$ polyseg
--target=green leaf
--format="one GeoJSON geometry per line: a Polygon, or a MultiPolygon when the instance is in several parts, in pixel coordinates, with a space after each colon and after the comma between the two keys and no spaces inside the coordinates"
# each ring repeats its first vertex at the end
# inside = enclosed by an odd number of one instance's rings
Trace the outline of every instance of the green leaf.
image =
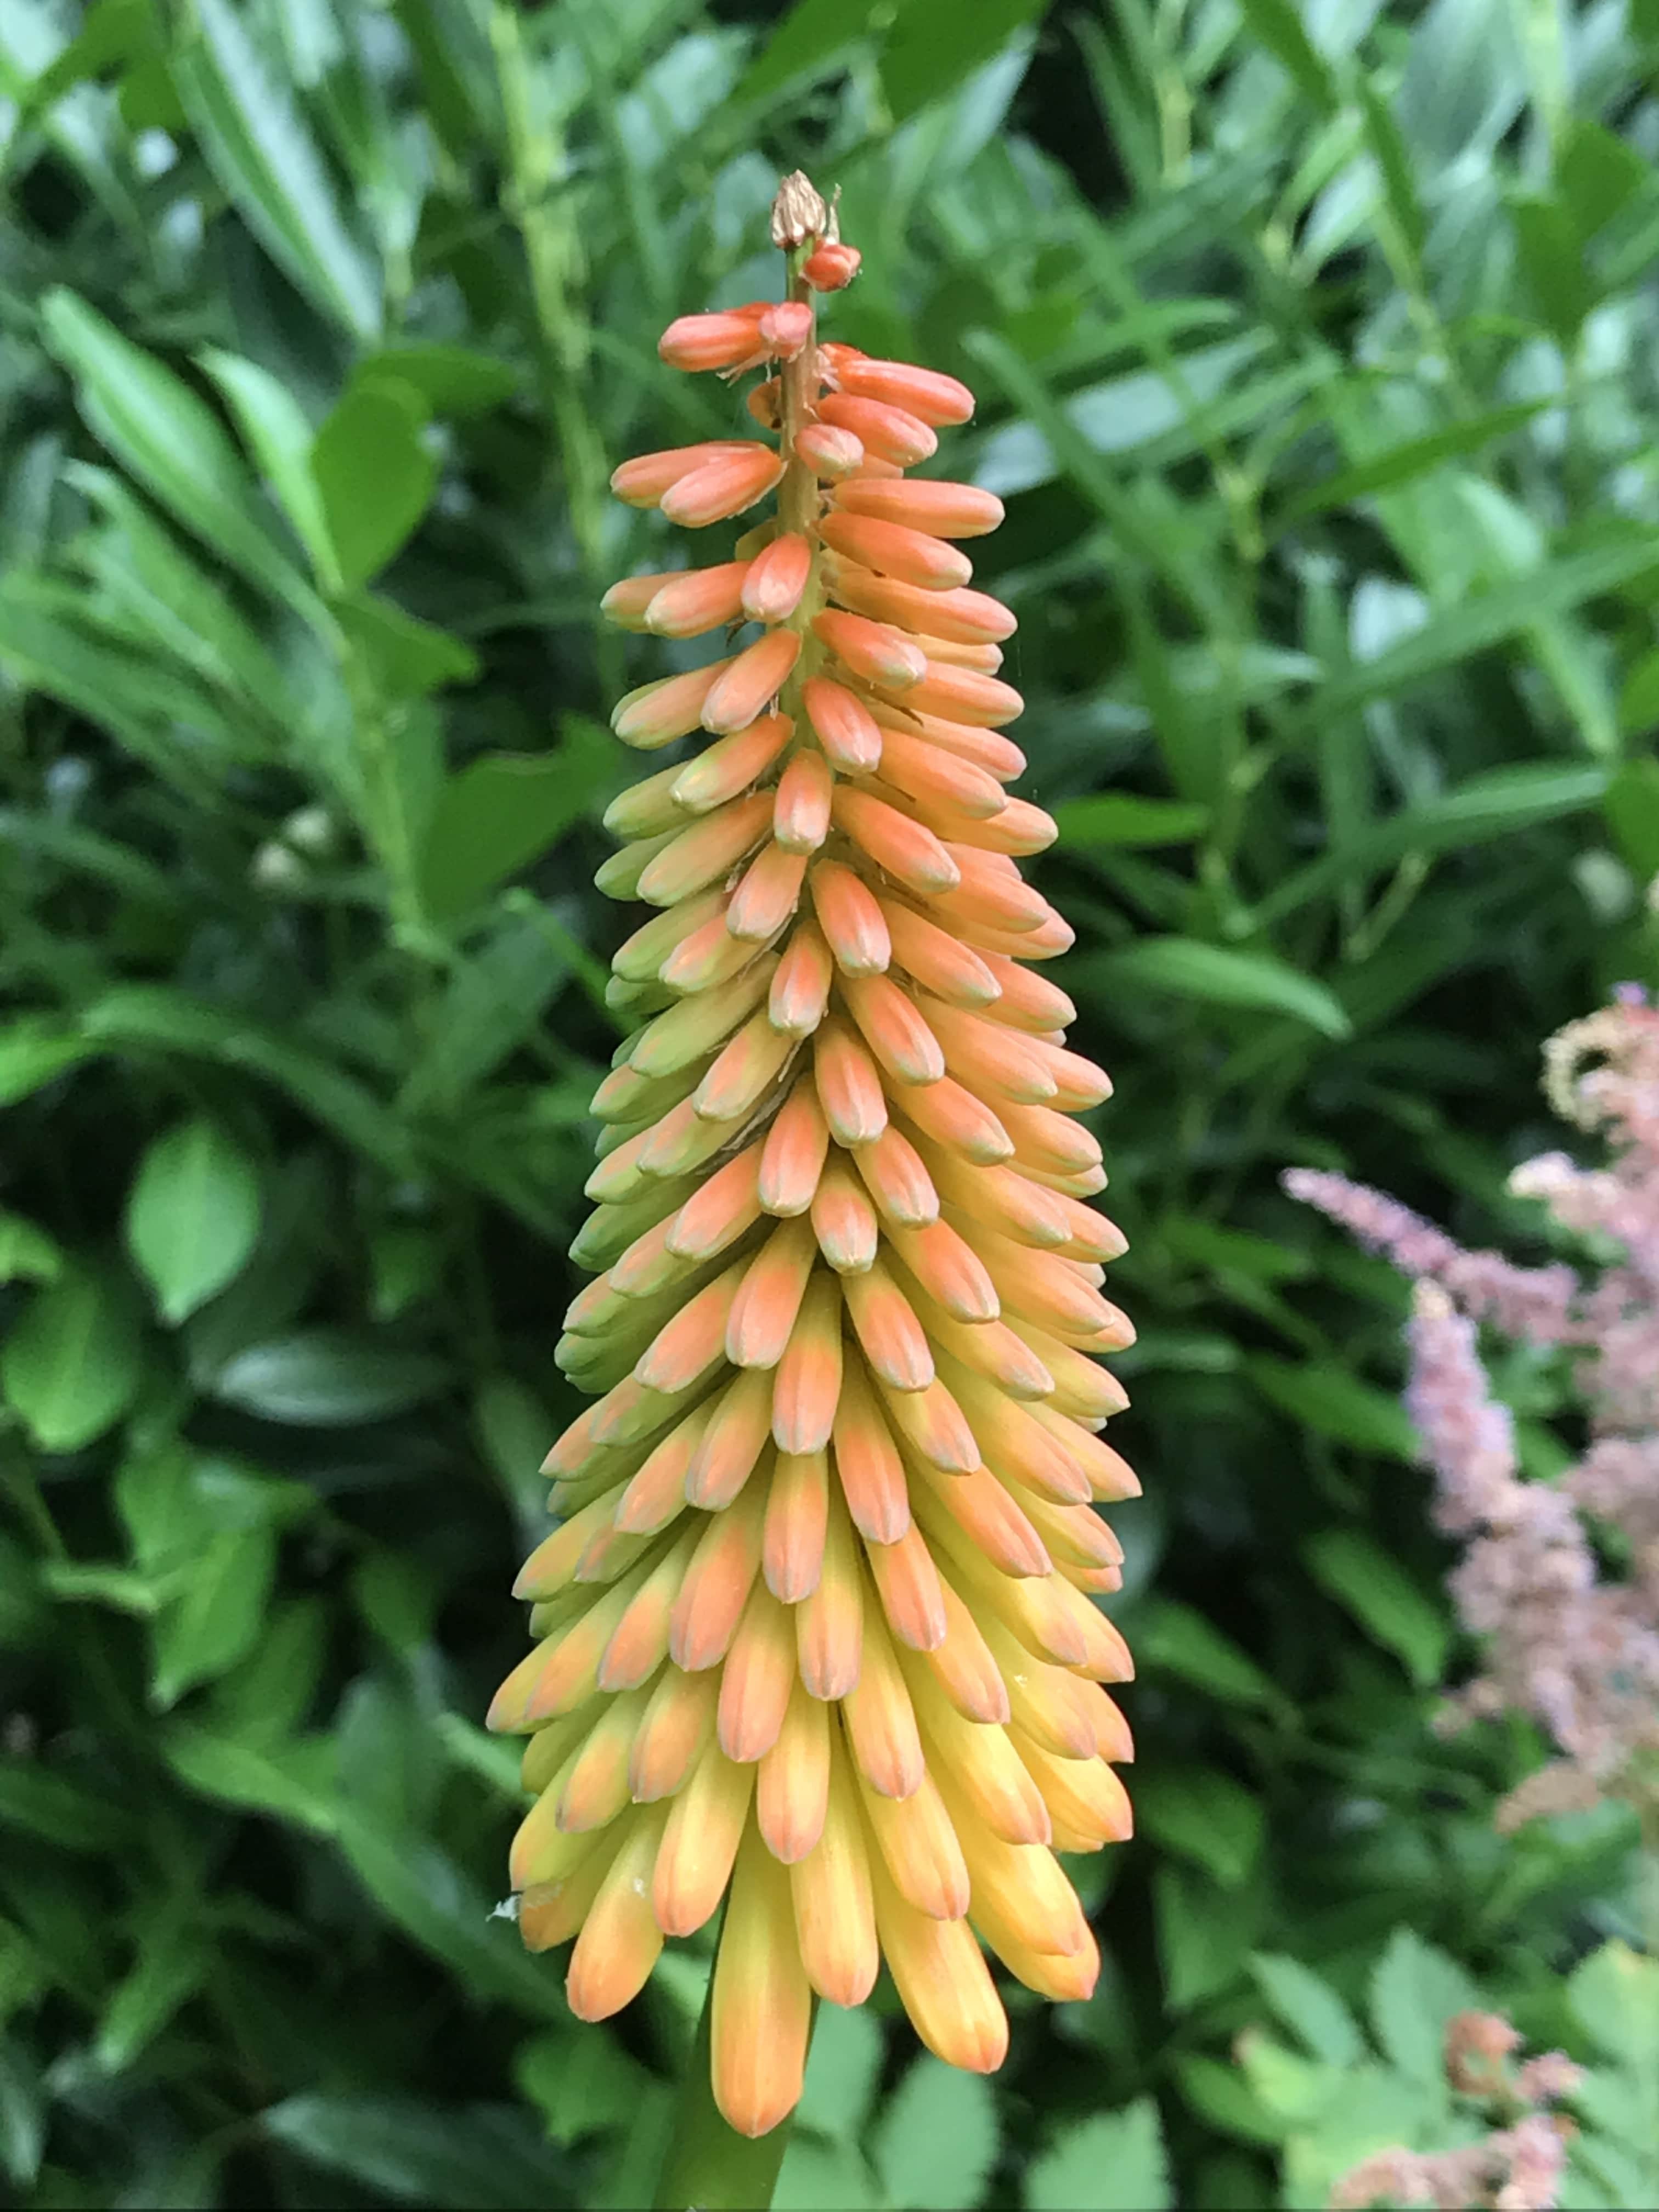
{"type": "Polygon", "coordinates": [[[1517,196],[1511,206],[1521,265],[1543,318],[1563,346],[1572,346],[1596,297],[1577,226],[1565,207],[1547,195],[1517,196]]]}
{"type": "Polygon", "coordinates": [[[1138,1825],[1164,1845],[1201,1865],[1225,1888],[1235,1888],[1249,1878],[1258,1863],[1265,1835],[1265,1820],[1261,1800],[1226,1775],[1214,1769],[1194,1766],[1152,1771],[1138,1777],[1135,1795],[1138,1825]]]}
{"type": "Polygon", "coordinates": [[[92,1048],[71,1029],[54,1018],[25,1016],[0,1029],[0,1106],[12,1106],[91,1055],[92,1048]]]}
{"type": "Polygon", "coordinates": [[[1621,1941],[1606,1943],[1576,1967],[1567,1983],[1568,2001],[1577,2021],[1598,2048],[1628,2068],[1644,2085],[1650,2100],[1659,2107],[1659,1962],[1634,1952],[1621,1941]]]}
{"type": "Polygon", "coordinates": [[[1207,806],[1112,792],[1061,802],[1053,811],[1063,846],[1068,852],[1095,848],[1148,848],[1188,842],[1206,834],[1212,813],[1207,806]]]}
{"type": "Polygon", "coordinates": [[[1242,952],[1181,936],[1146,938],[1117,950],[1091,956],[1074,967],[1073,975],[1097,978],[1112,986],[1126,982],[1147,991],[1201,1002],[1289,1016],[1334,1039],[1347,1036],[1352,1026],[1346,1012],[1328,987],[1269,954],[1242,952]]]}
{"type": "Polygon", "coordinates": [[[478,672],[477,657],[461,641],[443,629],[415,618],[388,599],[361,593],[355,599],[336,602],[333,611],[343,630],[368,665],[379,690],[387,698],[421,697],[450,683],[471,681],[478,672]]]}
{"type": "Polygon", "coordinates": [[[1139,1664],[1175,1674],[1207,1694],[1226,1702],[1281,1712],[1288,1710],[1288,1702],[1274,1683],[1224,1632],[1195,1611],[1170,1599],[1159,1599],[1142,1620],[1134,1643],[1139,1664]]]}
{"type": "MultiPolygon", "coordinates": [[[[0,1210],[0,1285],[23,1279],[46,1281],[55,1280],[61,1272],[64,1257],[61,1247],[43,1230],[23,1216],[0,1210]]],[[[0,1058],[4,1054],[4,1040],[0,1038],[0,1058]]]]}
{"type": "Polygon", "coordinates": [[[1049,2148],[1033,2160],[1026,2175],[1024,2201],[1030,2212],[1164,2212],[1176,2202],[1157,2106],[1152,2097],[1144,2097],[1121,2111],[1099,2115],[1063,2128],[1049,2148]]]}
{"type": "Polygon", "coordinates": [[[438,919],[452,919],[466,912],[498,884],[538,856],[574,822],[584,817],[596,788],[580,753],[574,763],[562,746],[545,755],[489,754],[448,779],[437,802],[422,856],[422,878],[427,909],[438,919]]]}
{"type": "Polygon", "coordinates": [[[1339,2069],[1357,2064],[1367,2055],[1364,2039],[1346,2006],[1329,1984],[1293,1956],[1258,1952],[1250,1960],[1250,1972],[1273,2012],[1316,2058],[1339,2069]]]}
{"type": "Polygon", "coordinates": [[[1281,2145],[1285,2131],[1282,2123],[1261,2103],[1236,2065],[1195,2055],[1176,2059],[1176,2078],[1184,2100],[1200,2119],[1224,2133],[1252,2144],[1281,2145]]]}
{"type": "Polygon", "coordinates": [[[882,88],[894,121],[903,121],[925,106],[943,101],[977,68],[992,58],[1015,33],[1042,12],[1046,0],[981,0],[969,11],[963,11],[955,0],[903,0],[886,38],[879,64],[882,88]]]}
{"type": "Polygon", "coordinates": [[[869,2104],[882,2068],[884,2047],[880,2028],[865,2008],[848,2010],[833,2007],[821,2011],[813,2033],[798,2118],[802,2126],[856,2143],[861,2142],[869,2104]]]}
{"type": "Polygon", "coordinates": [[[1304,489],[1275,513],[1270,527],[1276,532],[1311,515],[1347,505],[1412,482],[1447,460],[1476,452],[1532,421],[1547,403],[1535,399],[1495,409],[1395,445],[1304,489]]]}
{"type": "Polygon", "coordinates": [[[176,2013],[203,1986],[213,1961],[206,1946],[186,1929],[179,1926],[177,1914],[166,1913],[147,1935],[133,1966],[108,1996],[91,2052],[94,2064],[106,2074],[118,2074],[131,2066],[154,2042],[176,2013]]]}
{"type": "Polygon", "coordinates": [[[520,2045],[513,2063],[514,2080],[521,2094],[538,2109],[551,2140],[565,2148],[588,2136],[627,2129],[637,2115],[641,2102],[652,2084],[641,2065],[609,2036],[545,2030],[520,2045]]]}
{"type": "Polygon", "coordinates": [[[1420,1456],[1417,1437],[1401,1402],[1328,1361],[1299,1364],[1260,1354],[1245,1361],[1246,1370],[1261,1394],[1292,1418],[1322,1435],[1361,1450],[1416,1464],[1420,1456]]]}
{"type": "Polygon", "coordinates": [[[231,1358],[210,1384],[216,1397],[267,1420],[301,1426],[349,1426],[386,1419],[426,1401],[447,1388],[452,1378],[448,1363],[428,1354],[390,1349],[339,1330],[314,1328],[250,1347],[231,1358]]]}
{"type": "Polygon", "coordinates": [[[22,1759],[0,1756],[0,1826],[21,1830],[67,1852],[94,1854],[131,1847],[132,1823],[130,1814],[109,1799],[46,1767],[39,1758],[22,1759]]]}
{"type": "Polygon", "coordinates": [[[763,52],[740,81],[733,98],[738,104],[760,101],[794,80],[822,73],[840,61],[880,18],[884,11],[875,0],[799,0],[775,30],[763,52]]]}
{"type": "Polygon", "coordinates": [[[42,2081],[15,2037],[0,2042],[0,2168],[20,2190],[31,2191],[40,2168],[47,2128],[46,2099],[42,2081]]]}
{"type": "Polygon", "coordinates": [[[237,1275],[258,1239],[261,1212],[260,1180],[252,1163],[222,1127],[202,1118],[176,1125],[153,1142],[145,1152],[129,1197],[125,1224],[129,1250],[154,1291],[163,1317],[175,1326],[237,1275]]]}
{"type": "Polygon", "coordinates": [[[313,430],[301,407],[287,387],[257,362],[210,347],[196,356],[201,367],[218,388],[233,414],[244,442],[305,548],[318,575],[332,587],[332,550],[321,500],[309,467],[313,430]]]}
{"type": "Polygon", "coordinates": [[[363,356],[354,371],[354,384],[370,386],[390,377],[413,389],[434,415],[464,416],[487,411],[510,398],[520,386],[520,373],[513,363],[461,345],[433,342],[411,342],[392,344],[363,356]]]}
{"type": "Polygon", "coordinates": [[[986,2181],[998,2156],[999,2137],[995,2109],[989,2085],[982,2076],[951,2069],[935,2057],[923,2055],[912,2064],[884,2108],[869,2147],[889,2203],[896,2208],[925,2208],[927,2212],[966,2212],[981,2203],[986,2181]]]}
{"type": "Polygon", "coordinates": [[[326,520],[340,584],[353,592],[379,573],[404,545],[424,512],[437,479],[437,461],[422,441],[425,409],[411,387],[387,380],[351,389],[321,425],[312,448],[311,468],[326,520]]]}
{"type": "Polygon", "coordinates": [[[1291,0],[1243,0],[1243,13],[1249,27],[1320,112],[1328,115],[1336,112],[1341,98],[1327,63],[1309,37],[1300,13],[1291,0]]]}
{"type": "Polygon", "coordinates": [[[238,1809],[272,1816],[321,1836],[334,1833],[338,1811],[334,1795],[335,1746],[331,1739],[314,1736],[267,1747],[230,1739],[193,1725],[174,1721],[161,1736],[161,1748],[168,1764],[189,1789],[238,1809]]]}
{"type": "Polygon", "coordinates": [[[46,344],[76,378],[78,404],[90,430],[192,534],[220,553],[251,582],[305,611],[309,604],[303,584],[267,526],[240,459],[219,422],[203,400],[170,369],[120,334],[104,317],[74,293],[59,287],[48,294],[40,311],[46,344]]]}
{"type": "Polygon", "coordinates": [[[276,1571],[276,1538],[270,1527],[254,1527],[217,1534],[192,1564],[182,1593],[164,1609],[153,1628],[151,1702],[158,1711],[169,1710],[189,1689],[226,1673],[252,1649],[262,1632],[276,1571]]]}
{"type": "Polygon", "coordinates": [[[368,340],[379,336],[382,318],[381,277],[369,253],[346,222],[331,180],[295,102],[267,68],[251,37],[246,19],[223,0],[189,0],[196,36],[182,39],[171,55],[171,70],[203,151],[220,184],[256,236],[301,291],[355,336],[368,340]]]}
{"type": "Polygon", "coordinates": [[[427,2099],[305,2094],[291,2097],[264,2113],[263,2126],[274,2141],[316,2165],[404,2202],[457,2207],[457,2212],[516,2212],[549,2200],[552,2162],[529,2115],[510,2105],[441,2105],[427,2099]]]}
{"type": "MultiPolygon", "coordinates": [[[[1648,884],[1659,875],[1659,761],[1645,756],[1628,760],[1614,775],[1605,793],[1604,812],[1617,849],[1638,883],[1648,884]]],[[[1654,657],[1657,708],[1659,705],[1659,654],[1654,657]]]]}
{"type": "Polygon", "coordinates": [[[1480,1996],[1461,1966],[1407,1927],[1396,1929],[1371,1975],[1370,2000],[1372,2025],[1379,2045],[1398,2070],[1425,2087],[1444,2085],[1443,2048],[1445,2026],[1456,2013],[1480,2006],[1480,1996]]]}
{"type": "Polygon", "coordinates": [[[1359,1529],[1334,1528],[1305,1542],[1301,1553],[1313,1577],[1381,1644],[1401,1658],[1419,1687],[1431,1687],[1443,1679],[1452,1628],[1443,1612],[1385,1551],[1359,1529]]]}
{"type": "Polygon", "coordinates": [[[1587,115],[1569,116],[1554,159],[1557,185],[1582,238],[1588,240],[1651,185],[1651,170],[1635,147],[1587,115]]]}
{"type": "Polygon", "coordinates": [[[49,1453],[81,1450],[112,1427],[132,1405],[142,1380],[144,1352],[136,1303],[127,1281],[112,1270],[76,1266],[35,1294],[0,1348],[0,1387],[38,1445],[49,1453]]]}

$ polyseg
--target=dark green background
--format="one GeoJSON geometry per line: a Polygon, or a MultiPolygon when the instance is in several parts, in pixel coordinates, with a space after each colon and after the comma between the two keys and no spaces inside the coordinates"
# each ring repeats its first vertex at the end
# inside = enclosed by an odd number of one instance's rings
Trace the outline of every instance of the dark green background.
{"type": "MultiPolygon", "coordinates": [[[[1642,890],[1659,868],[1659,485],[1654,441],[1658,15],[1650,0],[1518,12],[1502,0],[1031,6],[1030,0],[805,0],[787,16],[675,1],[102,0],[83,11],[12,0],[0,27],[0,1100],[1,1299],[0,2160],[40,2205],[629,2203],[698,2008],[707,1949],[684,1946],[623,2021],[577,2031],[553,1960],[527,1960],[498,1921],[515,1762],[477,1723],[524,1634],[507,1584],[541,1522],[536,1463],[572,1408],[551,1360],[592,1134],[584,1104],[615,1041],[602,982],[624,921],[586,886],[608,846],[597,818],[631,769],[603,728],[609,700],[687,652],[598,630],[599,591],[665,542],[604,489],[626,453],[727,429],[737,401],[655,361],[665,320],[775,284],[760,241],[781,169],[836,183],[866,273],[829,311],[835,335],[963,374],[981,406],[945,455],[1008,497],[979,576],[1014,606],[1031,795],[1064,829],[1036,873],[1079,931],[1060,974],[1119,1093],[1097,1118],[1131,1252],[1114,1277],[1140,1329],[1120,1434],[1147,1487],[1123,1512],[1141,1840],[1079,1868],[1107,1960],[1091,2005],[1017,2008],[1012,2057],[993,2088],[922,2067],[889,1998],[832,2033],[781,2203],[1080,2203],[1052,2151],[1083,2117],[1154,2096],[1185,2205],[1276,2203],[1272,2129],[1229,2063],[1230,2038],[1262,2010],[1251,1953],[1291,1954],[1352,1990],[1401,1923],[1442,1942],[1540,2034],[1556,2033],[1556,1975],[1625,1917],[1630,1835],[1613,1812],[1498,1839],[1491,1806],[1540,1755],[1522,1733],[1437,1739],[1434,1686],[1460,1659],[1396,1385],[1401,1290],[1278,1194],[1285,1164],[1348,1164],[1472,1237],[1538,1248],[1503,1176],[1548,1135],[1535,1078],[1541,1037],[1656,962],[1642,890]]],[[[1502,1370],[1535,1472],[1556,1463],[1559,1375],[1513,1360],[1502,1370]]]]}

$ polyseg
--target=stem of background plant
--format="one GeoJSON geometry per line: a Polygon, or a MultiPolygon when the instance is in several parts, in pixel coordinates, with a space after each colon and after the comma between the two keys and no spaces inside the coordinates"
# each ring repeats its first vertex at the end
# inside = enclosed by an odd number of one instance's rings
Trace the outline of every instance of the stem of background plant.
{"type": "MultiPolygon", "coordinates": [[[[570,201],[556,204],[552,195],[568,182],[563,147],[551,129],[534,114],[518,9],[505,0],[496,0],[489,21],[507,141],[507,210],[523,239],[541,348],[546,401],[559,437],[571,523],[581,553],[588,588],[596,596],[605,589],[603,529],[609,482],[601,439],[583,403],[582,388],[589,358],[589,332],[571,304],[570,288],[583,275],[583,255],[570,201]]],[[[599,687],[607,698],[623,689],[623,639],[602,625],[598,642],[599,687]]]]}
{"type": "Polygon", "coordinates": [[[656,2212],[763,2212],[770,2204],[794,2122],[793,2112],[765,2136],[750,2139],[728,2126],[714,2101],[711,2071],[711,2046],[714,1976],[710,1981],[653,2201],[656,2212]]]}

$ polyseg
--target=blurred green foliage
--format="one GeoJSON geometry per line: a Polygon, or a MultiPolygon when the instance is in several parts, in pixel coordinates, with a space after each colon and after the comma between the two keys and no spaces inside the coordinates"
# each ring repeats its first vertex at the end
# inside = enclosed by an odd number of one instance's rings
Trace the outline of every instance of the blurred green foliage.
{"type": "MultiPolygon", "coordinates": [[[[495,1918],[517,1761],[476,1724],[523,1635],[507,1585],[543,1522],[536,1464],[572,1408],[550,1358],[592,1134],[584,1105],[614,1042],[601,987],[622,921],[586,884],[607,848],[597,817],[630,770],[602,728],[609,700],[681,652],[598,629],[601,588],[656,556],[659,524],[609,502],[605,475],[626,453],[728,430],[739,399],[660,368],[653,339],[669,316],[770,289],[763,212],[783,167],[837,183],[866,274],[831,309],[837,335],[967,375],[982,403],[945,458],[1009,501],[981,574],[1017,609],[1030,792],[1065,827],[1041,874],[1080,933],[1062,977],[1121,1090],[1099,1118],[1131,1252],[1117,1278],[1140,1327],[1123,1431],[1148,1496],[1125,1513],[1142,1842],[1079,1867],[1107,1961],[1088,2005],[1018,2004],[1011,2062],[993,2085],[918,2060],[890,2004],[824,2021],[781,2203],[1246,2206],[1277,2202],[1279,2124],[1228,2054],[1265,2005],[1251,1960],[1288,1956],[1357,2001],[1392,1929],[1431,1936],[1527,2027],[1557,2033],[1561,1972],[1630,1918],[1630,1834],[1612,1813],[1497,1838],[1490,1806],[1536,1754],[1519,1736],[1440,1741],[1428,1726],[1451,1624],[1394,1378],[1400,1290],[1278,1196],[1287,1161],[1350,1165],[1473,1237],[1533,1233],[1501,1182],[1534,1133],[1537,1042],[1656,956],[1641,888],[1659,869],[1659,472],[1655,463],[1659,15],[1651,0],[1089,0],[698,5],[698,0],[9,0],[0,14],[0,2166],[40,2206],[638,2203],[708,1972],[704,1947],[675,1947],[641,2003],[606,2031],[570,2022],[558,1974],[495,1918]]],[[[1507,1377],[1543,1465],[1556,1401],[1531,1372],[1507,1377]]]]}

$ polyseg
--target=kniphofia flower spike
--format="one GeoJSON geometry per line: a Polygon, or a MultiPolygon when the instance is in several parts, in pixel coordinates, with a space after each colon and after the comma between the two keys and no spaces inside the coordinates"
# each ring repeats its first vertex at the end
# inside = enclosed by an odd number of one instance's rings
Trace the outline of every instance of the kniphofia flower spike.
{"type": "Polygon", "coordinates": [[[538,1951],[574,1939],[567,1987],[579,2017],[605,2018],[635,1996],[667,1937],[690,1936],[726,1904],[713,1985],[713,2092],[732,2127],[758,2136],[799,2099],[813,1994],[849,2007],[867,1997],[884,1958],[918,2034],[945,2061],[989,2071],[1004,2057],[1008,2027],[981,1942],[1022,1983],[1054,2000],[1086,1996],[1099,1963],[1091,1929],[1055,1856],[1124,1838],[1129,1732],[1108,1689],[1132,1672],[1125,1645],[1091,1595],[1118,1586],[1121,1549],[1094,1503],[1136,1494],[1135,1477],[1099,1433],[1125,1394],[1092,1358],[1132,1339],[1101,1285],[1122,1237],[1085,1202],[1105,1183],[1097,1143],[1073,1117],[1109,1096],[1107,1076],[1063,1042],[1073,1006],[1040,969],[1073,933],[1016,866],[1054,839],[1052,819],[1006,789],[1025,763],[1003,730],[1022,703],[998,672],[1013,617],[973,584],[968,544],[1001,519],[997,498],[972,486],[906,475],[974,405],[955,379],[817,338],[814,294],[844,285],[858,264],[805,178],[781,191],[773,234],[788,254],[788,299],[677,321],[660,342],[665,360],[694,370],[766,371],[746,402],[757,434],[641,457],[616,471],[617,495],[700,529],[777,501],[714,566],[626,579],[605,603],[625,628],[675,637],[727,630],[723,657],[635,691],[615,711],[617,736],[649,753],[702,730],[713,739],[627,791],[606,817],[622,842],[599,883],[655,910],[616,954],[611,997],[636,1024],[592,1102],[605,1130],[574,1256],[598,1273],[568,1314],[558,1362],[594,1401],[549,1455],[557,1527],[519,1577],[538,1643],[496,1695],[491,1725],[530,1735],[523,1775],[536,1800],[511,1852],[523,1940],[538,1951]]]}

